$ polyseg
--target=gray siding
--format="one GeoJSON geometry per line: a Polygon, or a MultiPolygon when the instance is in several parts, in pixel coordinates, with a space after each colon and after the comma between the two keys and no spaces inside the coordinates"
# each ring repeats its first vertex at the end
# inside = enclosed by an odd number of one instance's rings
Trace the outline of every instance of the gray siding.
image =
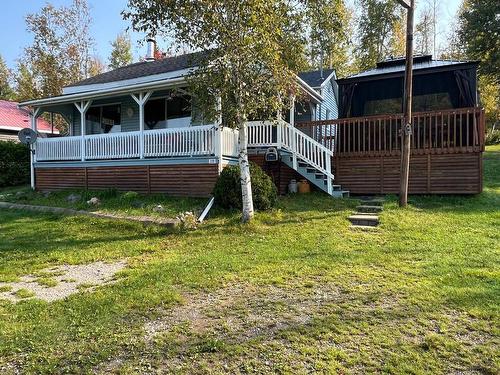
{"type": "Polygon", "coordinates": [[[338,106],[336,92],[335,88],[336,84],[333,80],[329,82],[323,88],[321,93],[324,99],[324,102],[318,105],[317,115],[316,116],[316,120],[338,119],[338,106]],[[327,109],[330,113],[329,118],[327,118],[327,109]]]}

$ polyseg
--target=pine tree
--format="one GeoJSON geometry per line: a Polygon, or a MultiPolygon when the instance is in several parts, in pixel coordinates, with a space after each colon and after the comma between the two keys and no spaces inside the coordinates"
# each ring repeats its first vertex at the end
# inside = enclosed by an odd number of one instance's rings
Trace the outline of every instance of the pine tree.
{"type": "Polygon", "coordinates": [[[109,60],[109,65],[108,65],[110,69],[115,69],[132,63],[133,58],[131,48],[131,41],[129,35],[121,32],[111,44],[113,48],[109,60]]]}

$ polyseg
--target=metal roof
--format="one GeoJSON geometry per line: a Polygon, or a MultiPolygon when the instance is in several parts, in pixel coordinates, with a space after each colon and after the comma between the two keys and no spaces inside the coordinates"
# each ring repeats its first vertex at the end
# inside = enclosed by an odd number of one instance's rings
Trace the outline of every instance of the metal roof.
{"type": "MultiPolygon", "coordinates": [[[[12,101],[0,100],[0,129],[7,130],[17,131],[31,126],[30,113],[27,109],[22,108],[18,108],[18,103],[12,101]]],[[[51,124],[40,116],[37,120],[37,131],[45,133],[50,133],[52,129],[51,124]]],[[[54,134],[59,134],[58,130],[54,128],[54,134]]]]}
{"type": "MultiPolygon", "coordinates": [[[[368,70],[344,78],[341,80],[349,80],[359,78],[398,73],[403,73],[405,69],[405,58],[397,58],[395,59],[391,59],[378,63],[376,68],[368,70]]],[[[413,71],[419,70],[437,68],[444,68],[464,64],[478,64],[474,61],[441,60],[433,60],[431,55],[424,56],[418,56],[414,58],[413,71]]]]}

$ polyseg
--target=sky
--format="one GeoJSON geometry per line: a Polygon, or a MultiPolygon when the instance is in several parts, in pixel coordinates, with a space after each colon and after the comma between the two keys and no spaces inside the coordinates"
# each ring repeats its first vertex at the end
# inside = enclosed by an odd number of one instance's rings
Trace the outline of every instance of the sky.
{"type": "MultiPolygon", "coordinates": [[[[37,12],[46,4],[47,0],[0,0],[2,7],[0,14],[0,54],[10,68],[15,68],[17,59],[21,56],[24,47],[31,43],[32,37],[26,30],[24,19],[27,14],[37,12]]],[[[130,25],[128,21],[124,21],[120,13],[126,8],[127,0],[88,0],[91,7],[91,12],[93,19],[93,23],[91,27],[92,35],[95,41],[95,55],[99,56],[106,64],[111,51],[111,43],[119,33],[123,31],[130,25]]],[[[442,42],[446,37],[444,30],[449,20],[453,17],[457,10],[461,0],[441,0],[440,17],[442,31],[439,36],[442,42]]],[[[144,35],[132,32],[131,36],[133,47],[134,61],[145,54],[145,45],[139,45],[137,41],[144,40],[144,35]]],[[[49,2],[56,6],[69,5],[72,0],[50,0],[49,2]]],[[[420,3],[424,4],[425,0],[417,0],[417,18],[420,3]]],[[[161,48],[163,43],[159,40],[161,48]]]]}

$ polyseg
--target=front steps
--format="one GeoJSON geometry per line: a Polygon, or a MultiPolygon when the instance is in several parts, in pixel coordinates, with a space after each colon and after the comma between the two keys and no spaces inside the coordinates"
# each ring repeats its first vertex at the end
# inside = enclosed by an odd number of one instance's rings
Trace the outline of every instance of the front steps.
{"type": "Polygon", "coordinates": [[[362,204],[357,207],[357,212],[347,218],[352,223],[351,228],[355,229],[368,230],[376,229],[380,222],[378,214],[382,212],[383,208],[383,200],[375,198],[366,198],[362,200],[363,204],[362,204]]]}
{"type": "MultiPolygon", "coordinates": [[[[297,169],[295,169],[299,174],[307,179],[311,183],[323,191],[328,193],[327,180],[327,176],[310,165],[302,160],[298,159],[297,162],[297,169]]],[[[338,198],[349,197],[349,191],[343,190],[341,185],[335,184],[332,181],[332,192],[331,196],[338,198]]],[[[291,154],[283,152],[283,149],[281,152],[281,161],[285,163],[288,166],[293,169],[293,157],[291,154]]]]}

